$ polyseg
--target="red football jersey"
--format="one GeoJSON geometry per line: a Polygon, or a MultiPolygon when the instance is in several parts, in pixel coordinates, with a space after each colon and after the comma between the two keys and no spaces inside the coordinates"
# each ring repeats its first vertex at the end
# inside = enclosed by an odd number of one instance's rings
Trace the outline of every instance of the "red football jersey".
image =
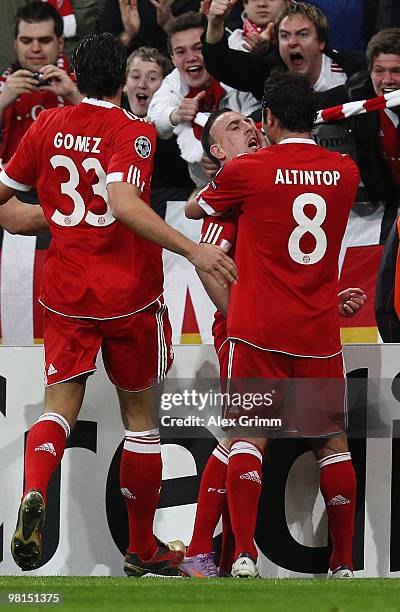
{"type": "Polygon", "coordinates": [[[235,261],[238,268],[238,284],[231,287],[228,315],[228,336],[242,340],[261,348],[302,356],[328,357],[341,351],[339,320],[337,304],[338,284],[338,258],[342,239],[359,180],[358,168],[350,158],[317,146],[311,139],[287,139],[280,144],[263,149],[256,153],[240,156],[227,163],[210,184],[198,196],[199,204],[210,214],[218,214],[234,206],[241,206],[236,244],[235,261]]]}
{"type": "Polygon", "coordinates": [[[148,204],[156,134],[155,129],[147,122],[108,102],[90,99],[86,99],[76,107],[43,111],[23,138],[15,154],[0,177],[3,183],[15,188],[28,190],[34,184],[53,237],[43,269],[40,300],[45,307],[64,315],[102,319],[123,316],[142,309],[163,293],[163,279],[161,250],[159,246],[141,238],[114,218],[108,204],[106,183],[119,181],[131,183],[142,190],[142,197],[148,204]]]}

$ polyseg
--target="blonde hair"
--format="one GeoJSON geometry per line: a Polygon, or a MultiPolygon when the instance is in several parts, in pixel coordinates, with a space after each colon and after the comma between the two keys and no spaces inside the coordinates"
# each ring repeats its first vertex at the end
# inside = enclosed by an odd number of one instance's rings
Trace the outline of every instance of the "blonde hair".
{"type": "Polygon", "coordinates": [[[163,78],[172,71],[173,67],[171,62],[169,58],[161,53],[155,48],[148,47],[142,46],[132,52],[128,58],[127,63],[127,70],[129,70],[134,60],[138,58],[144,61],[156,63],[161,69],[162,74],[163,78]]]}

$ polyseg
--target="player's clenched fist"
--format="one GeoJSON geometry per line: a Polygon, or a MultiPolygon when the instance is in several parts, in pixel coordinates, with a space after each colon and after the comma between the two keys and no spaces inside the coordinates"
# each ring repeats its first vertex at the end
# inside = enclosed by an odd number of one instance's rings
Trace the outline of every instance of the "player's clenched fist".
{"type": "Polygon", "coordinates": [[[359,288],[348,288],[338,294],[338,299],[339,315],[343,317],[352,317],[362,308],[366,301],[367,297],[363,290],[359,288]]]}
{"type": "Polygon", "coordinates": [[[221,248],[217,246],[209,244],[202,243],[196,244],[188,257],[189,261],[197,268],[212,275],[219,284],[223,287],[228,287],[230,283],[236,283],[237,279],[237,269],[233,260],[225,254],[221,248]]]}
{"type": "Polygon", "coordinates": [[[183,98],[178,108],[173,111],[170,116],[170,120],[173,125],[177,125],[181,123],[193,121],[198,112],[199,108],[199,104],[202,98],[206,95],[206,91],[200,91],[195,97],[191,98],[183,98]]]}

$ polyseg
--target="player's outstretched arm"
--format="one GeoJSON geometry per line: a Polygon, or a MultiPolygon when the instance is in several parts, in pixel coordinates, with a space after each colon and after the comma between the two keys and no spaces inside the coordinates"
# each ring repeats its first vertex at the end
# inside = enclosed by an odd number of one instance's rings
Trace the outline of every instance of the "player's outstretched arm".
{"type": "Polygon", "coordinates": [[[339,312],[340,316],[345,317],[352,317],[362,308],[366,301],[367,297],[363,290],[359,288],[349,288],[338,293],[338,304],[339,312]]]}
{"type": "Polygon", "coordinates": [[[10,234],[35,235],[49,230],[49,228],[41,207],[37,205],[26,204],[17,199],[14,195],[17,191],[0,182],[0,226],[7,230],[10,234]]]}
{"type": "Polygon", "coordinates": [[[225,287],[237,280],[237,270],[233,260],[226,256],[220,248],[209,244],[197,244],[165,223],[141,198],[141,191],[132,185],[124,182],[114,182],[107,185],[109,201],[114,217],[146,239],[156,243],[169,250],[177,253],[188,259],[195,267],[211,274],[221,286],[225,287]]]}

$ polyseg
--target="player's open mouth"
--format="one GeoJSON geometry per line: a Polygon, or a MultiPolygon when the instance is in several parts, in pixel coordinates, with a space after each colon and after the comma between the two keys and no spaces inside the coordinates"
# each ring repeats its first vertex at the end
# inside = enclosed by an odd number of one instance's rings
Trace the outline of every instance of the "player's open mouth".
{"type": "Polygon", "coordinates": [[[258,141],[256,137],[252,137],[249,141],[248,144],[248,148],[252,149],[253,150],[257,150],[259,149],[259,145],[258,141]]]}
{"type": "Polygon", "coordinates": [[[300,53],[296,52],[297,53],[290,53],[290,60],[294,66],[300,66],[303,62],[303,57],[300,53]]]}
{"type": "Polygon", "coordinates": [[[137,93],[136,95],[137,99],[141,102],[147,101],[149,97],[150,96],[141,93],[137,93]]]}

